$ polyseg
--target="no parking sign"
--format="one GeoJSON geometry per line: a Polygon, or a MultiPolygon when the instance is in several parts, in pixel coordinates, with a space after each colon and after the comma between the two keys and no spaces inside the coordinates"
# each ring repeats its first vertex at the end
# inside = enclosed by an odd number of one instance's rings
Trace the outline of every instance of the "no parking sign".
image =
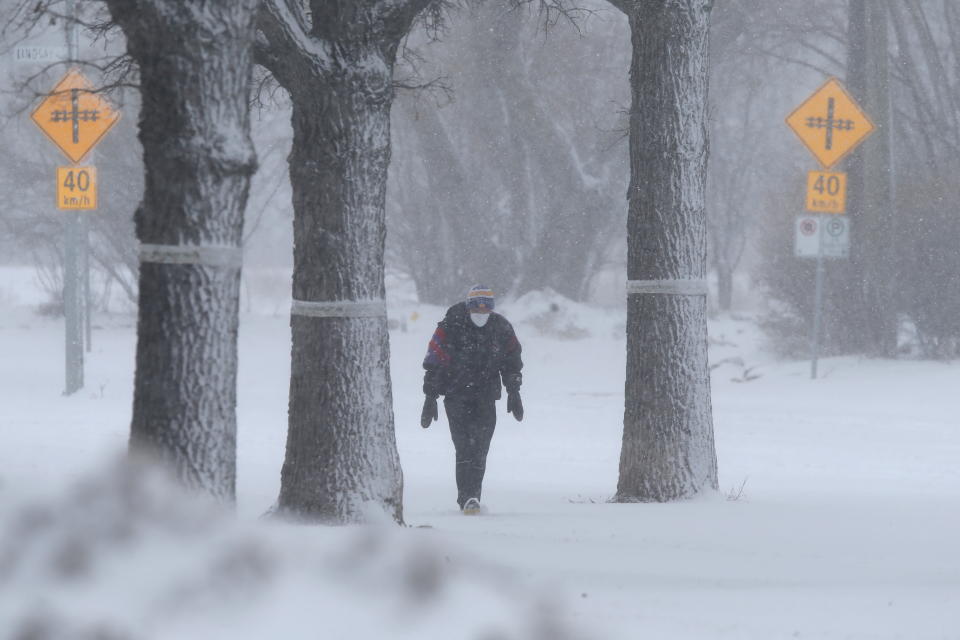
{"type": "Polygon", "coordinates": [[[795,256],[800,257],[810,257],[815,258],[819,255],[830,258],[845,258],[849,256],[850,234],[850,222],[846,216],[834,215],[824,216],[808,215],[796,217],[795,226],[795,256]]]}

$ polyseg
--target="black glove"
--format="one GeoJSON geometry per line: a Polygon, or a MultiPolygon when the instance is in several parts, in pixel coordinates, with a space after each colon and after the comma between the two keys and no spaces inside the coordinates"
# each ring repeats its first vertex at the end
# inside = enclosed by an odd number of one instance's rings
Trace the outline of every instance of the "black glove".
{"type": "Polygon", "coordinates": [[[428,428],[432,422],[438,420],[438,411],[437,396],[426,396],[422,411],[420,424],[424,428],[428,428]]]}
{"type": "Polygon", "coordinates": [[[524,414],[524,410],[519,391],[513,391],[508,393],[507,408],[508,413],[512,413],[517,421],[522,421],[524,414]]]}

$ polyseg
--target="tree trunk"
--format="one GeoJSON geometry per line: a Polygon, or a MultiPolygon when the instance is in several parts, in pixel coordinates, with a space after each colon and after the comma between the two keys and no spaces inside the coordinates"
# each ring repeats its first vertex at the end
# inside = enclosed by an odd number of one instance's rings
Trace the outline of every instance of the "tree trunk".
{"type": "Polygon", "coordinates": [[[628,194],[628,278],[632,281],[655,281],[668,292],[646,292],[628,296],[626,399],[623,442],[616,501],[624,502],[684,499],[718,487],[716,458],[713,434],[707,352],[705,277],[706,271],[706,229],[704,207],[707,154],[707,113],[709,0],[669,0],[661,2],[638,0],[627,4],[632,36],[630,143],[631,182],[628,194]]]}
{"type": "Polygon", "coordinates": [[[395,440],[389,367],[389,343],[384,301],[385,192],[390,152],[390,109],[392,101],[392,63],[377,51],[358,45],[353,51],[341,46],[336,69],[292,89],[294,135],[290,163],[294,213],[294,300],[309,303],[344,303],[344,311],[320,318],[294,313],[291,320],[293,342],[288,435],[278,506],[279,510],[310,521],[340,523],[363,520],[370,504],[402,523],[402,477],[395,440]]]}
{"type": "Polygon", "coordinates": [[[846,317],[839,320],[846,326],[853,328],[864,343],[861,348],[874,355],[892,357],[896,355],[898,323],[896,240],[896,221],[892,193],[891,150],[891,124],[888,64],[887,8],[885,3],[863,0],[849,0],[849,19],[848,83],[852,94],[878,128],[849,159],[849,213],[852,225],[851,278],[841,293],[846,317]]]}
{"type": "MultiPolygon", "coordinates": [[[[141,251],[135,384],[130,450],[147,451],[168,463],[183,482],[229,502],[235,498],[237,334],[240,269],[238,258],[250,178],[257,164],[249,134],[249,94],[256,0],[210,0],[198,11],[195,3],[170,0],[109,0],[110,11],[127,36],[129,52],[139,65],[142,99],[139,136],[144,150],[145,194],[136,215],[136,233],[141,244],[162,247],[150,257],[141,251]],[[184,258],[183,247],[213,247],[212,253],[228,259],[184,258]]],[[[196,249],[196,255],[209,254],[208,249],[196,249]]]]}

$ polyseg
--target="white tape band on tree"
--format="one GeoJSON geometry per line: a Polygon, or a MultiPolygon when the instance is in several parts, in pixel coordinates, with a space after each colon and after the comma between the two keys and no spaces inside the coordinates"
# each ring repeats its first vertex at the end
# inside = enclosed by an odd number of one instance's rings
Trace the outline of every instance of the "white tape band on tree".
{"type": "Polygon", "coordinates": [[[336,301],[314,302],[293,300],[290,314],[303,316],[323,318],[373,318],[386,316],[386,307],[385,300],[351,301],[336,301]]]}
{"type": "Polygon", "coordinates": [[[243,255],[241,248],[226,246],[159,245],[155,244],[141,244],[139,248],[139,262],[144,263],[169,264],[192,264],[205,266],[237,268],[241,267],[243,255]]]}
{"type": "Polygon", "coordinates": [[[708,287],[705,280],[628,280],[626,284],[627,295],[646,294],[683,295],[699,296],[708,294],[708,287]]]}

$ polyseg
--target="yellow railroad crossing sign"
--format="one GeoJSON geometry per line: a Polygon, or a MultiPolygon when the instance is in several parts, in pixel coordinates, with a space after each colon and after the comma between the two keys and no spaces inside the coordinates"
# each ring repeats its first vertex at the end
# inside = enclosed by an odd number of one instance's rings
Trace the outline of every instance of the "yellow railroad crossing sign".
{"type": "Polygon", "coordinates": [[[94,166],[74,166],[70,167],[57,167],[57,205],[59,209],[70,210],[92,210],[97,208],[97,193],[96,170],[94,166]]]}
{"type": "Polygon", "coordinates": [[[824,167],[829,169],[873,132],[875,126],[847,92],[836,78],[831,78],[788,116],[786,122],[824,167]]]}
{"type": "Polygon", "coordinates": [[[72,162],[77,163],[94,147],[119,119],[120,115],[104,97],[94,92],[89,82],[79,71],[74,69],[68,72],[31,115],[33,121],[72,162]]]}
{"type": "Polygon", "coordinates": [[[845,212],[846,179],[848,174],[842,172],[808,171],[806,206],[807,211],[824,213],[841,214],[845,212]]]}

